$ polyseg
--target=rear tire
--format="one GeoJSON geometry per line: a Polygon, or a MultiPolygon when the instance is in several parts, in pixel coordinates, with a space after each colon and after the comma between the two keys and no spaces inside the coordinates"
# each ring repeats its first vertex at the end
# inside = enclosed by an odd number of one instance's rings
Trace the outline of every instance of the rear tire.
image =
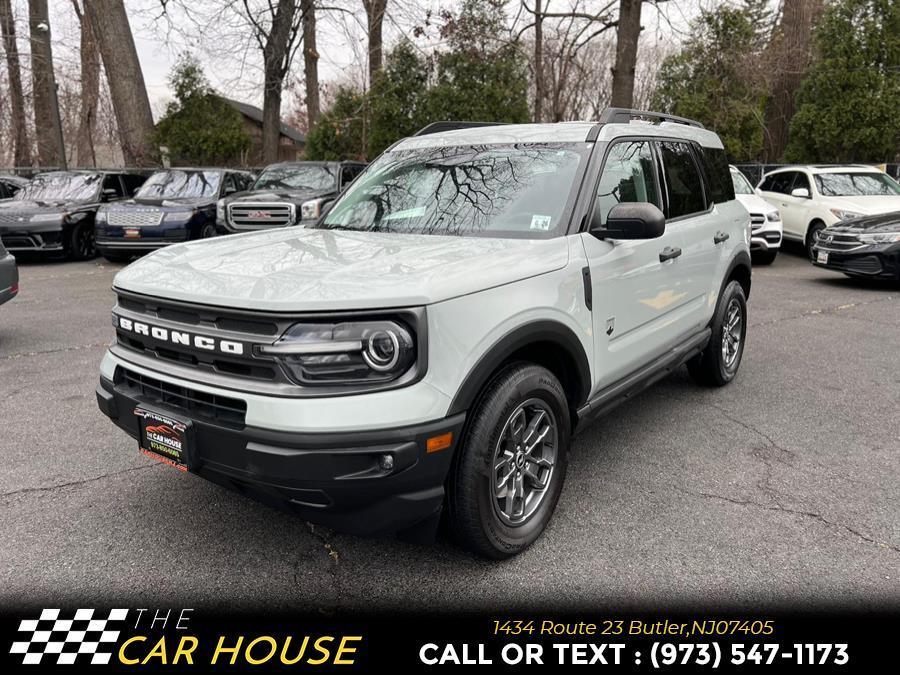
{"type": "Polygon", "coordinates": [[[501,559],[516,555],[532,544],[543,532],[550,520],[562,489],[566,472],[571,426],[568,404],[560,382],[549,370],[533,364],[516,363],[500,371],[488,385],[471,412],[463,440],[455,456],[448,480],[448,524],[455,539],[464,548],[485,557],[501,559]]]}
{"type": "Polygon", "coordinates": [[[698,383],[709,386],[723,386],[731,382],[736,375],[741,363],[745,343],[747,320],[746,298],[740,283],[732,280],[726,287],[719,300],[712,324],[712,334],[708,344],[702,353],[688,361],[687,366],[691,375],[698,383]]]}
{"type": "Polygon", "coordinates": [[[752,263],[756,265],[771,265],[776,259],[778,251],[776,250],[769,250],[767,251],[760,251],[752,254],[752,263]]]}

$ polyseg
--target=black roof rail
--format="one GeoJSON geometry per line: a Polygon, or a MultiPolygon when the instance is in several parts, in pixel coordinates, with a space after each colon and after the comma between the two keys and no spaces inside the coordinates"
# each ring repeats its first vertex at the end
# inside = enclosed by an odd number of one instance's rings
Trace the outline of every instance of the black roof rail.
{"type": "Polygon", "coordinates": [[[499,126],[507,123],[497,122],[481,122],[459,121],[437,121],[427,125],[412,135],[415,136],[420,136],[462,129],[493,126],[499,126]]]}
{"type": "Polygon", "coordinates": [[[599,124],[623,123],[627,123],[636,118],[645,118],[657,120],[660,122],[670,122],[688,125],[700,128],[706,128],[700,122],[686,118],[664,113],[633,109],[606,107],[601,114],[599,124]]]}

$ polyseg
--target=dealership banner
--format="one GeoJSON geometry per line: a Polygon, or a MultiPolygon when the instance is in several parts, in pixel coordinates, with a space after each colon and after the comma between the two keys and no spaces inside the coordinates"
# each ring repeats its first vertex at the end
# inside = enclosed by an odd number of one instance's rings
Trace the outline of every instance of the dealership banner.
{"type": "Polygon", "coordinates": [[[225,613],[188,607],[52,607],[2,611],[5,672],[144,672],[217,673],[331,671],[429,671],[477,667],[484,671],[600,668],[614,672],[772,672],[797,669],[807,672],[885,672],[883,665],[895,660],[900,613],[833,614],[826,612],[800,613],[586,613],[578,615],[510,614],[277,615],[264,613],[225,613]]]}

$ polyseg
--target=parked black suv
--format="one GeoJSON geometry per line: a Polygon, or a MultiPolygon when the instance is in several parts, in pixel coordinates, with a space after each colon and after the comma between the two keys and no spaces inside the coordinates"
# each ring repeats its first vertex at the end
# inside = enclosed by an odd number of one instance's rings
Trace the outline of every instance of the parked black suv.
{"type": "Polygon", "coordinates": [[[143,254],[174,243],[216,236],[216,204],[219,199],[248,189],[253,183],[254,176],[248,172],[215,168],[174,168],[155,172],[140,188],[133,199],[103,206],[97,213],[95,233],[98,251],[109,261],[118,262],[127,260],[137,254],[143,254]]]}
{"type": "Polygon", "coordinates": [[[360,174],[366,165],[360,162],[287,162],[270,165],[263,170],[250,191],[234,195],[219,202],[217,212],[217,224],[221,232],[230,233],[312,223],[321,215],[323,207],[335,200],[342,190],[360,174]]]}
{"type": "Polygon", "coordinates": [[[138,173],[87,170],[81,171],[50,172],[37,175],[18,192],[13,199],[0,202],[0,240],[11,253],[48,253],[78,260],[93,258],[96,253],[94,234],[95,215],[99,207],[104,203],[122,200],[134,194],[147,177],[138,173]]]}

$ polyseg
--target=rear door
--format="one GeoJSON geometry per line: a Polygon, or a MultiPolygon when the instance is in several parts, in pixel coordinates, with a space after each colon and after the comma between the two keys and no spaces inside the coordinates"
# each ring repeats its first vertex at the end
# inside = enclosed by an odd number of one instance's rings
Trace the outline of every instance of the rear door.
{"type": "MultiPolygon", "coordinates": [[[[660,254],[665,251],[679,251],[684,245],[679,229],[667,227],[663,236],[655,239],[630,241],[598,238],[584,231],[581,235],[591,274],[595,352],[596,391],[624,377],[660,354],[690,322],[684,316],[683,305],[688,297],[682,277],[682,261],[679,256],[662,262],[660,254]]],[[[650,139],[633,138],[614,141],[608,148],[600,178],[594,193],[592,221],[604,225],[609,212],[615,204],[625,202],[650,202],[663,209],[660,175],[653,143],[650,139]]]]}
{"type": "Polygon", "coordinates": [[[778,209],[782,218],[784,233],[795,238],[799,237],[796,227],[798,221],[797,204],[797,198],[791,198],[790,194],[797,176],[798,171],[781,171],[769,175],[764,178],[759,188],[761,196],[778,209]]]}

